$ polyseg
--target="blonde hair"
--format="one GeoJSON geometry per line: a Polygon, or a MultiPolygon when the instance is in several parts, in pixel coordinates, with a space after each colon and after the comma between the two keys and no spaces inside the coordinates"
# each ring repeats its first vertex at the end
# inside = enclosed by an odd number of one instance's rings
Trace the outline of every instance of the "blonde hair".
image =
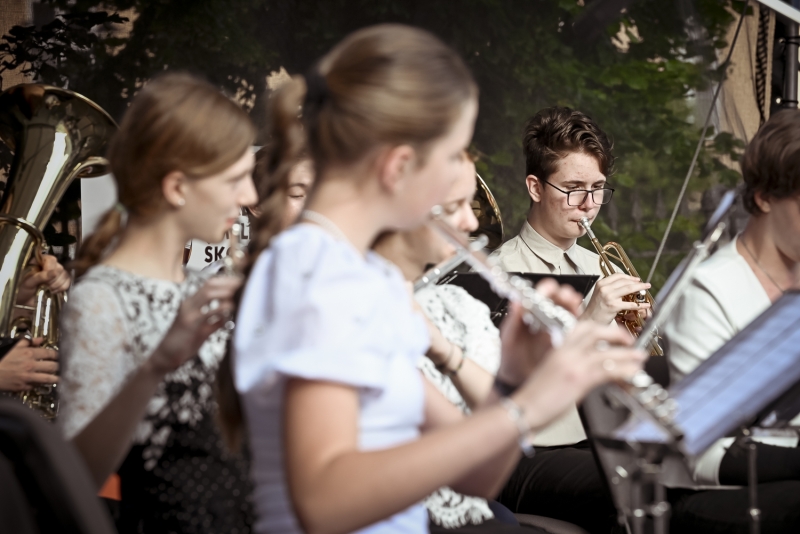
{"type": "MultiPolygon", "coordinates": [[[[463,61],[451,48],[427,31],[398,24],[384,24],[361,29],[349,35],[320,60],[304,77],[295,77],[277,89],[270,100],[271,137],[267,168],[269,182],[286,185],[293,166],[306,154],[313,159],[316,185],[323,179],[326,166],[357,163],[382,145],[411,144],[419,153],[423,162],[432,142],[446,135],[460,117],[467,103],[477,98],[477,85],[463,61]]],[[[221,364],[218,379],[220,414],[224,435],[230,446],[237,447],[242,433],[243,417],[233,387],[230,353],[221,364]]],[[[251,260],[255,259],[280,229],[273,214],[262,212],[262,218],[251,233],[251,260]]]]}

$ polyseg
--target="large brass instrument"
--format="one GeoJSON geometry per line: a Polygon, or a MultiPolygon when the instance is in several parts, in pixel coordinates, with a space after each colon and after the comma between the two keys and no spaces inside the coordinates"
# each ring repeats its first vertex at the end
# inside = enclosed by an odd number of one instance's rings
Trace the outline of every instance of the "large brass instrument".
{"type": "MultiPolygon", "coordinates": [[[[604,278],[616,273],[615,263],[623,268],[631,276],[641,279],[632,263],[622,247],[617,242],[612,242],[602,245],[597,238],[591,228],[588,219],[584,217],[580,219],[580,224],[586,231],[599,256],[599,262],[604,278]]],[[[635,313],[635,319],[629,319],[626,310],[618,313],[618,322],[624,325],[632,336],[637,337],[644,326],[644,319],[635,313]]],[[[650,309],[655,312],[655,301],[647,290],[622,297],[625,302],[650,303],[650,309]]],[[[663,356],[663,350],[658,343],[657,338],[653,338],[648,345],[650,356],[663,356]]]]}
{"type": "MultiPolygon", "coordinates": [[[[116,125],[109,115],[93,102],[74,92],[40,84],[21,84],[0,94],[0,138],[13,151],[14,156],[0,208],[0,337],[28,336],[45,338],[45,345],[58,349],[58,313],[66,297],[52,294],[43,285],[36,291],[36,305],[29,310],[34,315],[26,320],[17,316],[16,298],[23,273],[33,256],[38,258],[46,245],[43,231],[57,204],[73,179],[99,176],[106,173],[107,161],[102,157],[116,125]]],[[[41,411],[45,418],[52,419],[57,415],[58,407],[56,388],[55,383],[19,394],[24,403],[41,411]]]]}

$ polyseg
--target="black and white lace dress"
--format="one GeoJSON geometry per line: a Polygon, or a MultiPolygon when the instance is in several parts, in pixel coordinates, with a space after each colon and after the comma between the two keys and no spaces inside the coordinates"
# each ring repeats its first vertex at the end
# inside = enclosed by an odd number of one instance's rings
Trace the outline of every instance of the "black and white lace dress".
{"type": "MultiPolygon", "coordinates": [[[[416,293],[415,297],[427,316],[448,340],[462,348],[465,356],[493,375],[497,373],[500,362],[500,341],[499,332],[490,319],[490,311],[487,306],[470,295],[461,287],[444,284],[426,288],[416,293]]],[[[432,521],[445,528],[456,528],[470,524],[479,524],[494,517],[485,499],[460,494],[447,487],[442,487],[424,500],[432,521]]],[[[450,378],[438,371],[430,359],[422,357],[418,365],[424,375],[454,404],[468,414],[469,409],[450,378]]]]}
{"type": "MultiPolygon", "coordinates": [[[[227,335],[219,330],[203,344],[197,356],[166,377],[147,406],[146,415],[137,427],[131,448],[120,469],[122,501],[119,523],[120,533],[249,533],[252,520],[251,490],[246,460],[227,452],[215,423],[216,406],[212,387],[218,365],[224,354],[227,335]]],[[[177,314],[181,301],[197,291],[203,280],[200,275],[192,273],[180,284],[138,276],[112,267],[100,265],[91,269],[73,286],[61,322],[63,365],[59,422],[67,439],[73,438],[95,417],[160,343],[177,314]]]]}

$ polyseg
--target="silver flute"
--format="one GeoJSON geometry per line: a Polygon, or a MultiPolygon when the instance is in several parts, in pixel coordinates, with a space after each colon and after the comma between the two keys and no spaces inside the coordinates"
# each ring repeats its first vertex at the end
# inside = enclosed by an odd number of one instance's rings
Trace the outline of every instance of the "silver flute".
{"type": "Polygon", "coordinates": [[[736,196],[735,191],[728,191],[721,200],[717,208],[710,218],[702,238],[694,243],[691,251],[683,261],[673,272],[664,285],[659,296],[659,308],[645,324],[637,340],[637,348],[643,348],[657,335],[658,329],[676,306],[681,296],[693,278],[693,273],[700,264],[704,260],[710,255],[711,249],[718,241],[726,228],[726,224],[723,219],[733,206],[736,196]]]}
{"type": "MultiPolygon", "coordinates": [[[[530,282],[517,276],[508,274],[492,261],[482,250],[470,251],[467,238],[442,220],[442,209],[437,205],[432,211],[428,226],[438,233],[462,253],[466,262],[489,283],[492,288],[498,295],[521,305],[525,324],[535,332],[545,329],[549,334],[554,346],[560,345],[565,335],[574,328],[577,321],[574,315],[537,291],[530,282]]],[[[626,388],[618,387],[614,388],[617,399],[635,413],[643,413],[654,419],[678,439],[682,433],[674,426],[673,418],[677,406],[666,390],[654,381],[644,370],[640,370],[628,381],[626,388]]]]}
{"type": "Polygon", "coordinates": [[[468,248],[463,250],[458,250],[454,256],[441,262],[428,270],[415,280],[413,288],[414,292],[419,291],[424,288],[435,284],[444,276],[448,274],[454,269],[466,260],[466,256],[475,251],[483,250],[487,245],[489,240],[486,235],[481,235],[477,238],[468,244],[468,248]]]}
{"type": "Polygon", "coordinates": [[[242,242],[243,223],[240,221],[233,224],[230,230],[228,252],[223,261],[222,270],[225,275],[232,276],[239,276],[242,263],[246,255],[245,246],[242,242]]]}
{"type": "Polygon", "coordinates": [[[528,326],[535,331],[546,329],[554,338],[554,343],[559,344],[564,333],[572,329],[576,322],[574,315],[534,289],[528,281],[518,276],[510,275],[493,263],[482,249],[470,250],[468,238],[441,219],[442,209],[437,205],[432,211],[432,216],[427,225],[440,235],[456,248],[458,255],[486,280],[497,294],[513,302],[520,302],[524,311],[523,319],[528,326]]]}

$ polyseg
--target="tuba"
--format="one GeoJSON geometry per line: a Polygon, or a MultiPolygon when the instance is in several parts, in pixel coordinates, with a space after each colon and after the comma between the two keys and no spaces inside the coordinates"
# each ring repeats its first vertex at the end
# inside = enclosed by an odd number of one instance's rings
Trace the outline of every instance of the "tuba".
{"type": "MultiPolygon", "coordinates": [[[[605,278],[617,272],[614,262],[622,266],[628,275],[641,279],[638,273],[622,247],[617,242],[612,242],[602,245],[596,237],[590,226],[588,218],[584,217],[579,220],[581,225],[586,231],[599,256],[600,266],[605,278]]],[[[644,327],[644,320],[637,314],[634,320],[625,319],[626,311],[621,311],[618,315],[618,319],[633,337],[637,337],[644,327]]],[[[623,300],[628,302],[649,303],[651,310],[655,311],[655,300],[647,290],[625,296],[623,300]]],[[[649,354],[653,356],[664,356],[663,350],[657,341],[657,337],[653,337],[648,344],[649,354]]]]}
{"type": "MultiPolygon", "coordinates": [[[[102,157],[117,125],[108,114],[93,102],[74,92],[41,84],[21,84],[13,87],[0,94],[0,138],[15,153],[0,207],[0,337],[10,338],[22,335],[45,338],[45,346],[58,349],[58,314],[66,299],[65,295],[55,295],[42,285],[36,292],[36,305],[26,310],[33,313],[31,318],[15,317],[19,308],[16,304],[18,287],[25,269],[33,257],[39,260],[46,247],[43,231],[57,204],[74,179],[100,176],[107,172],[107,161],[102,157]]],[[[54,383],[21,393],[20,398],[27,405],[40,410],[45,418],[52,419],[57,415],[58,405],[56,387],[54,383]]]]}

